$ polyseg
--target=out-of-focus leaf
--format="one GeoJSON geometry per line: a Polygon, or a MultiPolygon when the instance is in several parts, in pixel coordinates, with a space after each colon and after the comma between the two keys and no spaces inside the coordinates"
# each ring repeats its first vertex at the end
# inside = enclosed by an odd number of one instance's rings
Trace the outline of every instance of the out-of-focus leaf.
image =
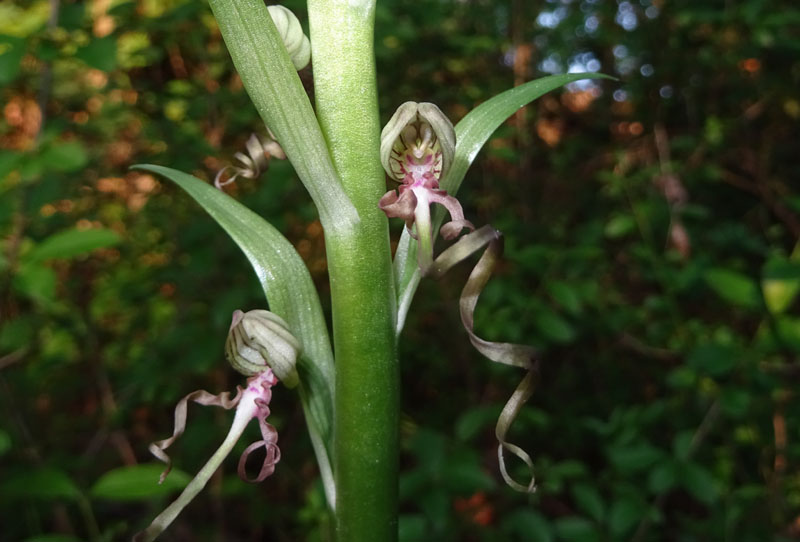
{"type": "Polygon", "coordinates": [[[738,360],[736,349],[732,347],[715,343],[711,343],[698,346],[688,355],[687,361],[687,365],[692,368],[701,373],[706,373],[714,377],[722,376],[730,372],[735,366],[738,360]]]}
{"type": "Polygon", "coordinates": [[[11,439],[8,433],[0,428],[0,456],[4,455],[7,451],[11,449],[12,445],[11,439]]]}
{"type": "Polygon", "coordinates": [[[650,491],[657,495],[668,491],[676,486],[679,476],[679,468],[675,462],[671,461],[662,461],[653,467],[648,476],[648,487],[650,491]]]}
{"type": "Polygon", "coordinates": [[[501,408],[497,406],[479,406],[467,409],[458,419],[455,426],[455,431],[456,435],[460,440],[469,441],[475,437],[485,428],[494,425],[500,412],[501,408]]]}
{"type": "Polygon", "coordinates": [[[784,313],[791,305],[800,291],[800,262],[791,261],[782,259],[773,259],[766,263],[762,272],[762,289],[766,307],[774,314],[784,313]]]}
{"type": "Polygon", "coordinates": [[[157,463],[152,463],[118,468],[105,473],[91,488],[90,493],[92,498],[117,501],[125,501],[146,500],[165,495],[181,490],[187,485],[191,478],[188,474],[180,470],[172,469],[162,484],[157,483],[164,468],[163,464],[157,463]]]}
{"type": "Polygon", "coordinates": [[[575,330],[567,321],[557,314],[545,308],[541,308],[534,316],[534,320],[538,330],[547,338],[555,342],[564,343],[572,341],[575,337],[575,330]]]}
{"type": "Polygon", "coordinates": [[[532,542],[552,542],[554,539],[553,529],[547,519],[539,513],[532,510],[528,510],[523,508],[512,512],[503,517],[501,525],[504,532],[508,534],[514,540],[528,540],[532,542]]]}
{"type": "Polygon", "coordinates": [[[636,223],[633,217],[627,214],[625,215],[617,215],[610,218],[605,227],[604,232],[606,236],[611,239],[618,239],[632,232],[636,229],[636,223]]]}
{"type": "Polygon", "coordinates": [[[572,496],[578,508],[594,520],[598,522],[602,522],[605,515],[605,506],[602,497],[596,488],[587,484],[579,484],[572,487],[572,496]]]}
{"type": "Polygon", "coordinates": [[[0,482],[0,496],[15,499],[30,499],[53,500],[57,499],[76,500],[80,495],[80,490],[65,472],[54,468],[47,467],[13,473],[0,482]]]}
{"type": "Polygon", "coordinates": [[[719,497],[715,479],[707,469],[700,465],[695,463],[686,463],[681,470],[680,475],[680,482],[683,487],[697,499],[704,504],[711,504],[719,497]]]}
{"type": "Polygon", "coordinates": [[[642,444],[609,448],[608,455],[611,462],[616,468],[623,472],[633,472],[642,470],[648,468],[663,458],[665,454],[663,451],[649,444],[643,443],[642,444]]]}
{"type": "Polygon", "coordinates": [[[596,526],[590,521],[584,518],[578,517],[565,517],[557,519],[554,523],[555,531],[561,540],[567,541],[584,542],[593,542],[601,540],[600,534],[596,526]]]}
{"type": "Polygon", "coordinates": [[[28,262],[39,262],[52,259],[68,259],[87,252],[116,245],[121,241],[120,236],[114,231],[107,229],[91,229],[87,230],[69,229],[50,236],[38,244],[24,259],[28,262]]]}
{"type": "Polygon", "coordinates": [[[0,35],[0,85],[7,85],[14,81],[19,72],[21,61],[25,53],[25,40],[22,38],[4,35],[0,35]]]}
{"type": "Polygon", "coordinates": [[[577,314],[581,312],[582,304],[580,297],[574,288],[567,283],[559,281],[548,281],[544,286],[552,298],[565,310],[571,314],[577,314]]]}
{"type": "Polygon", "coordinates": [[[722,268],[713,268],[706,271],[704,278],[707,284],[721,297],[734,305],[750,309],[758,308],[760,302],[759,289],[755,281],[746,275],[730,269],[722,268]]]}
{"type": "Polygon", "coordinates": [[[398,517],[398,542],[423,542],[426,538],[426,534],[429,529],[427,520],[423,514],[400,514],[398,517]]]}
{"type": "Polygon", "coordinates": [[[77,171],[85,167],[88,162],[88,154],[84,145],[77,141],[67,141],[69,142],[56,143],[46,146],[42,151],[37,158],[37,162],[43,167],[48,170],[67,172],[77,171]]]}
{"type": "Polygon", "coordinates": [[[37,262],[22,265],[14,278],[13,282],[15,289],[29,298],[38,302],[45,304],[52,302],[55,298],[57,278],[55,272],[49,267],[37,262]]]}
{"type": "Polygon", "coordinates": [[[112,70],[116,67],[117,47],[116,38],[112,35],[99,38],[94,38],[88,44],[81,48],[75,53],[75,57],[83,61],[92,68],[107,72],[112,70]]]}
{"type": "Polygon", "coordinates": [[[620,540],[630,533],[633,527],[639,523],[645,513],[646,507],[640,500],[627,496],[623,496],[612,503],[610,508],[609,517],[609,529],[615,540],[620,540]]]}

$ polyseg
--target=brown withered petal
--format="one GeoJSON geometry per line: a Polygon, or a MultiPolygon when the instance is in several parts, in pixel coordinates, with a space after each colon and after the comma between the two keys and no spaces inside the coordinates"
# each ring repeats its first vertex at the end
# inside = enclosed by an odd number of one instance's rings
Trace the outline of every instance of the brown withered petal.
{"type": "Polygon", "coordinates": [[[188,402],[190,401],[207,406],[219,406],[227,410],[237,406],[241,398],[243,391],[242,386],[237,386],[237,393],[231,400],[229,392],[223,392],[217,395],[212,394],[204,390],[197,390],[186,395],[176,404],[174,418],[174,430],[172,436],[166,439],[154,442],[149,447],[149,451],[156,457],[167,465],[165,469],[160,476],[159,484],[163,483],[172,466],[171,458],[163,451],[170,446],[182,435],[185,430],[188,411],[188,402]]]}
{"type": "Polygon", "coordinates": [[[240,457],[237,470],[240,478],[244,481],[252,483],[257,483],[262,481],[271,475],[275,470],[275,466],[280,460],[280,450],[277,445],[278,435],[277,430],[270,424],[263,419],[259,419],[260,426],[263,440],[258,441],[251,444],[245,449],[240,457]],[[262,447],[265,447],[265,454],[259,474],[253,479],[248,478],[246,474],[246,462],[249,455],[254,451],[262,447]]]}
{"type": "Polygon", "coordinates": [[[463,237],[440,254],[434,261],[429,269],[421,271],[438,279],[454,266],[482,248],[486,249],[471,273],[462,291],[459,304],[461,319],[471,342],[478,351],[493,362],[519,367],[528,372],[516,389],[502,410],[496,425],[496,436],[499,442],[498,453],[501,473],[507,484],[518,491],[531,492],[535,491],[535,479],[533,475],[533,462],[529,454],[506,439],[508,431],[524,404],[532,395],[538,375],[538,359],[534,349],[526,345],[488,341],[477,336],[474,332],[474,313],[478,298],[489,279],[492,271],[503,251],[502,233],[487,225],[463,237]],[[526,485],[520,484],[509,476],[505,462],[504,451],[508,451],[522,460],[531,469],[531,481],[526,485]]]}

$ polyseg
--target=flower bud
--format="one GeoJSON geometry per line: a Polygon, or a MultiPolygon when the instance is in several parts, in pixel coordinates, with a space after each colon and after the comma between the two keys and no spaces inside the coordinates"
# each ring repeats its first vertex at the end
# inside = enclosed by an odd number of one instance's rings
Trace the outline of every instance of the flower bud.
{"type": "Polygon", "coordinates": [[[274,23],[285,45],[293,64],[297,70],[301,70],[308,65],[310,61],[311,51],[310,41],[304,33],[300,23],[296,16],[288,9],[279,5],[270,5],[268,9],[274,23]]]}
{"type": "Polygon", "coordinates": [[[253,310],[246,313],[237,309],[233,314],[231,326],[225,346],[226,358],[235,370],[246,376],[252,376],[271,368],[274,374],[288,387],[295,387],[298,382],[296,363],[302,345],[291,333],[286,322],[276,315],[266,310],[253,310]]]}
{"type": "Polygon", "coordinates": [[[422,167],[431,172],[437,181],[442,178],[452,163],[455,153],[455,133],[452,123],[436,105],[429,103],[418,103],[409,101],[400,106],[382,131],[380,152],[382,165],[390,177],[401,182],[415,169],[422,167]]]}

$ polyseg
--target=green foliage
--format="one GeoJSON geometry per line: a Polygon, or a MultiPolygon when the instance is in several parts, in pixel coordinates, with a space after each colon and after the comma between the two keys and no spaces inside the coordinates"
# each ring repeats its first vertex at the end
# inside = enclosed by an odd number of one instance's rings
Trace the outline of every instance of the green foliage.
{"type": "MultiPolygon", "coordinates": [[[[540,386],[510,437],[534,452],[539,490],[531,497],[511,493],[498,481],[492,426],[515,377],[482,362],[466,345],[455,306],[462,281],[421,283],[400,344],[404,410],[400,532],[402,540],[632,540],[735,540],[790,539],[800,508],[797,381],[800,332],[797,265],[800,77],[797,5],[787,0],[768,3],[750,0],[719,7],[696,2],[463,2],[378,0],[376,44],[382,119],[407,99],[437,103],[454,122],[510,85],[576,66],[597,68],[620,79],[576,86],[546,96],[500,127],[466,176],[459,194],[475,224],[492,223],[506,235],[506,258],[477,305],[476,328],[489,339],[536,343],[542,358],[540,386]]],[[[264,307],[262,289],[236,248],[182,191],[130,166],[142,162],[167,164],[208,180],[263,126],[234,72],[216,25],[203,2],[121,2],[98,14],[79,1],[62,0],[58,26],[49,30],[47,1],[0,5],[0,445],[0,514],[4,539],[33,541],[126,539],[137,527],[143,503],[84,499],[105,473],[150,460],[146,445],[171,430],[171,405],[190,388],[232,389],[238,381],[223,362],[223,345],[232,309],[264,307]],[[37,102],[48,63],[53,79],[41,132],[37,102]],[[64,232],[84,232],[60,247],[44,249],[64,232]]],[[[203,541],[224,526],[223,539],[328,540],[329,530],[310,445],[295,396],[276,389],[272,410],[284,455],[270,483],[250,487],[230,481],[234,466],[177,521],[203,541]]],[[[228,193],[263,216],[297,248],[317,286],[326,294],[323,240],[315,214],[289,164],[274,161],[261,180],[237,182],[228,193]]],[[[206,460],[230,419],[189,412],[198,425],[184,435],[178,468],[193,473],[206,460]]],[[[303,1],[285,1],[304,21],[303,1]]],[[[311,73],[299,73],[308,88],[311,73]]]]}

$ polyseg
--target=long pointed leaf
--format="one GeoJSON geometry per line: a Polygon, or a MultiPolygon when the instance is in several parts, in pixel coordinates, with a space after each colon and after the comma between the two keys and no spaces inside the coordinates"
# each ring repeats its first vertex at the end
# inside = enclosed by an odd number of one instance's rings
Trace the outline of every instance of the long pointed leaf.
{"type": "MultiPolygon", "coordinates": [[[[483,146],[498,127],[523,106],[547,93],[568,83],[586,79],[614,79],[606,75],[594,73],[579,73],[554,75],[534,80],[501,93],[481,104],[471,111],[455,126],[456,138],[455,160],[440,184],[453,197],[459,189],[467,170],[474,160],[483,146]]],[[[411,238],[408,231],[404,229],[395,255],[395,275],[397,287],[399,317],[397,331],[398,335],[402,329],[406,314],[420,280],[416,254],[417,245],[411,238]]],[[[444,215],[441,209],[437,209],[435,220],[435,232],[442,222],[444,215]]]]}
{"type": "Polygon", "coordinates": [[[134,168],[152,172],[170,179],[191,195],[231,237],[249,260],[264,290],[270,310],[285,320],[296,338],[302,343],[303,353],[298,362],[300,377],[300,394],[307,422],[330,502],[333,507],[332,474],[330,460],[334,383],[334,361],[327,327],[316,290],[306,266],[289,241],[277,230],[261,217],[231,197],[195,177],[173,169],[155,165],[138,165],[134,168]]]}
{"type": "Polygon", "coordinates": [[[323,226],[330,233],[347,228],[359,220],[357,211],[345,193],[333,164],[324,138],[311,104],[267,8],[262,0],[210,0],[210,4],[236,68],[249,95],[261,117],[274,134],[294,167],[318,209],[323,226]]]}

